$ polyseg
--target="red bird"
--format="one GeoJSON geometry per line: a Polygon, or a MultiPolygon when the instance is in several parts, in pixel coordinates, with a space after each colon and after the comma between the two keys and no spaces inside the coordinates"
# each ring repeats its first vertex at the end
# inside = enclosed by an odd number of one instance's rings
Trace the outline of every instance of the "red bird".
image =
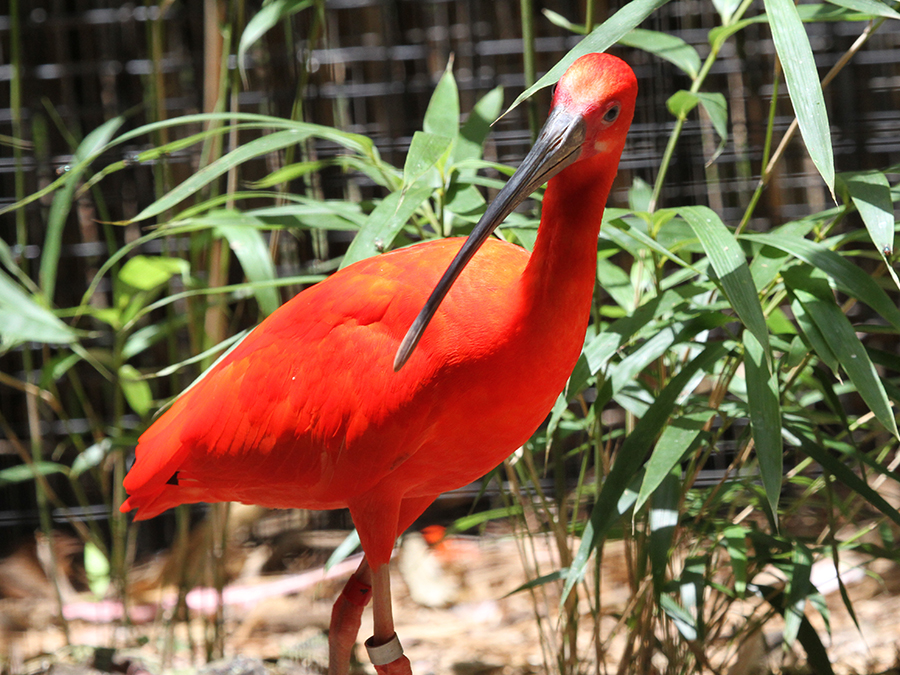
{"type": "Polygon", "coordinates": [[[423,243],[358,262],[296,296],[268,318],[165,412],[139,439],[135,464],[123,483],[129,495],[121,510],[139,509],[135,519],[147,519],[182,503],[236,501],[276,508],[332,509],[348,506],[367,558],[337,600],[332,617],[330,673],[346,673],[364,604],[374,596],[374,635],[366,644],[379,673],[410,673],[392,625],[388,563],[396,539],[440,493],[467,484],[489,471],[528,439],[551,409],[579,357],[589,319],[601,219],[633,115],[638,83],[631,69],[617,57],[591,53],[578,59],[559,80],[549,118],[535,145],[468,238],[423,243]],[[551,177],[543,202],[543,216],[533,252],[488,237],[514,208],[551,177]]]}

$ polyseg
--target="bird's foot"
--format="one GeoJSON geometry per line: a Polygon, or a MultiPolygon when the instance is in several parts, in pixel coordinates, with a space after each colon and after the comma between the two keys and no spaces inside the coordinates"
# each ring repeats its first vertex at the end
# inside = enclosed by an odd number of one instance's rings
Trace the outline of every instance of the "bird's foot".
{"type": "Polygon", "coordinates": [[[362,614],[372,595],[372,586],[362,577],[372,578],[367,567],[361,567],[347,582],[333,607],[329,631],[329,675],[346,675],[349,671],[350,659],[360,627],[362,614]]]}
{"type": "Polygon", "coordinates": [[[376,646],[373,642],[374,638],[367,640],[365,644],[371,662],[379,675],[412,675],[411,665],[407,657],[403,654],[403,650],[398,638],[395,633],[390,641],[376,646]]]}

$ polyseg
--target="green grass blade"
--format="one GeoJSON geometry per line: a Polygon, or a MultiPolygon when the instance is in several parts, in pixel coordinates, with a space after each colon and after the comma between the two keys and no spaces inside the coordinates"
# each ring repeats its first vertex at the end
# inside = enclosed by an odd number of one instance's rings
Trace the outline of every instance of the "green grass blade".
{"type": "Polygon", "coordinates": [[[834,160],[827,112],[811,45],[793,0],[764,0],[775,47],[784,72],[789,93],[805,144],[813,162],[833,196],[835,176],[834,160]]]}

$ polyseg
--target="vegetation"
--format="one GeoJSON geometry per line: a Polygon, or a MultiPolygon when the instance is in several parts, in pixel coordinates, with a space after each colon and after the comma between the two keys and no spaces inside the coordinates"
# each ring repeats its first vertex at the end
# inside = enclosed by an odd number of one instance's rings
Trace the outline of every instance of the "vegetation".
{"type": "MultiPolygon", "coordinates": [[[[533,593],[538,619],[546,602],[559,603],[561,620],[543,622],[547,668],[564,673],[616,670],[606,657],[612,637],[626,635],[625,663],[644,673],[663,656],[670,672],[720,672],[747,638],[775,614],[783,616],[785,644],[799,643],[815,672],[832,672],[823,636],[808,617],[827,610],[810,576],[814,562],[829,559],[837,570],[850,553],[897,561],[900,513],[879,488],[900,481],[896,405],[900,404],[899,283],[892,266],[898,169],[836,175],[823,89],[884,22],[900,18],[893,7],[878,0],[835,0],[834,4],[796,6],[788,0],[714,2],[720,18],[704,55],[677,37],[636,28],[666,0],[633,0],[595,28],[550,16],[585,39],[516,101],[553,82],[577,55],[622,44],[668,60],[688,77],[690,88],[672,92],[667,105],[675,120],[653,184],[634,180],[627,208],[608,208],[599,243],[594,317],[580,362],[543,429],[494,475],[505,489],[509,514],[520,514],[522,553],[536,577],[522,591],[533,593]],[[777,96],[773,96],[756,188],[736,222],[726,222],[707,205],[663,201],[669,170],[687,119],[702,114],[711,143],[710,168],[729,139],[728,93],[707,89],[708,76],[727,41],[767,21],[779,56],[772,87],[786,85],[798,120],[780,138],[776,132],[777,96]],[[835,204],[764,232],[751,230],[752,218],[797,128],[813,162],[835,204]],[[603,551],[612,538],[624,540],[631,600],[612,634],[601,634],[603,551]],[[861,22],[860,38],[821,82],[803,22],[861,22]],[[533,538],[549,534],[559,559],[555,569],[541,568],[531,553],[533,538]],[[814,533],[797,525],[807,512],[822,524],[814,533]],[[705,467],[719,468],[715,481],[697,482],[705,467]],[[735,624],[734,606],[754,608],[735,624]],[[589,644],[578,625],[593,622],[589,644]]],[[[438,84],[402,167],[389,164],[368,137],[304,121],[300,91],[290,119],[238,111],[239,74],[223,70],[215,112],[150,122],[122,134],[123,118],[114,118],[83,137],[66,172],[38,192],[20,193],[10,211],[19,225],[17,242],[0,244],[0,334],[5,352],[19,351],[24,373],[41,372],[35,381],[0,372],[0,384],[22,391],[35,411],[30,442],[17,440],[6,414],[0,415],[3,432],[21,454],[22,466],[0,471],[0,485],[33,480],[48,534],[50,506],[62,503],[45,478],[62,472],[82,506],[89,506],[88,492],[102,494],[111,515],[109,537],[94,524],[76,523],[98,591],[125,594],[132,526],[119,512],[126,458],[156,409],[234,343],[254,317],[271,313],[290,292],[343,265],[417,240],[463,234],[478,220],[490,192],[511,170],[484,159],[481,148],[504,101],[499,90],[490,92],[462,117],[451,61],[438,84]],[[58,274],[64,229],[78,200],[93,200],[108,250],[80,303],[60,307],[58,274]],[[116,172],[151,169],[157,196],[126,222],[111,222],[97,186],[116,172]],[[347,251],[300,276],[279,278],[277,254],[282,237],[306,237],[325,255],[329,230],[357,232],[347,251]],[[316,176],[329,166],[363,174],[381,188],[379,198],[323,199],[316,176]],[[85,416],[92,428],[69,433],[67,447],[45,456],[37,418],[62,421],[85,416]],[[50,200],[42,242],[27,241],[24,209],[36,200],[50,200]],[[189,152],[199,163],[191,176],[175,182],[166,158],[189,152]],[[326,140],[341,150],[324,159],[313,153],[314,140],[326,140]],[[97,415],[93,389],[99,383],[112,416],[97,415]],[[30,267],[21,251],[40,243],[39,265],[30,267]],[[275,156],[279,166],[260,175],[260,158],[275,156]],[[136,225],[141,233],[125,241],[120,230],[136,225]],[[56,460],[71,449],[78,454],[73,464],[56,460]],[[243,280],[230,284],[228,271],[239,267],[243,280]]],[[[322,1],[274,0],[244,24],[242,2],[226,24],[224,44],[243,64],[262,36],[300,12],[309,13],[312,37],[321,31],[327,11],[322,1]]],[[[537,217],[514,213],[500,234],[528,248],[534,241],[537,217]]]]}

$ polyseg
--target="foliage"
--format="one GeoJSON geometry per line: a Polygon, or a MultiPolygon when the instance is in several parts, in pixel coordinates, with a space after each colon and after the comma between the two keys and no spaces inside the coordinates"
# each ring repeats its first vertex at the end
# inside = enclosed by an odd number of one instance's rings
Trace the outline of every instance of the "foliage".
{"type": "MultiPolygon", "coordinates": [[[[671,93],[669,108],[675,120],[653,187],[636,179],[628,208],[608,208],[598,247],[598,293],[581,360],[543,429],[505,466],[511,512],[552,535],[559,567],[542,570],[522,546],[536,579],[526,589],[558,599],[563,617],[546,642],[548,665],[566,674],[600,668],[614,635],[627,634],[625,657],[646,673],[655,654],[666,657],[670,672],[718,669],[760,624],[776,613],[784,617],[786,643],[799,642],[816,672],[830,672],[824,637],[813,629],[807,615],[824,607],[810,575],[813,563],[854,553],[897,560],[893,539],[900,514],[878,491],[881,483],[898,481],[896,405],[900,402],[900,358],[869,338],[900,333],[892,259],[897,170],[836,175],[822,90],[803,21],[866,21],[865,39],[897,13],[879,0],[843,0],[832,6],[766,0],[764,11],[750,18],[751,2],[715,2],[722,24],[711,30],[706,57],[676,37],[635,28],[666,0],[633,0],[584,38],[563,60],[516,101],[553,82],[577,55],[621,43],[666,59],[683,71],[691,86],[671,93]],[[786,144],[772,150],[775,110],[773,101],[757,190],[739,222],[726,224],[714,210],[699,204],[662,205],[662,189],[686,120],[701,111],[718,141],[713,159],[728,141],[729,116],[725,93],[703,89],[726,40],[770,17],[774,40],[804,144],[838,205],[761,233],[747,227],[786,144]],[[623,539],[631,562],[629,612],[609,636],[593,631],[590,646],[578,635],[578,621],[600,621],[603,545],[612,538],[623,539]],[[817,512],[825,526],[812,537],[795,526],[801,510],[817,512]],[[728,612],[736,605],[753,607],[742,626],[730,623],[728,612]],[[705,466],[724,467],[714,483],[697,482],[705,466]],[[727,637],[729,649],[713,652],[707,647],[727,637]],[[623,423],[606,423],[610,410],[619,411],[623,423]],[[541,480],[547,471],[555,479],[549,490],[541,480]]],[[[78,459],[70,466],[21,447],[23,466],[0,471],[0,484],[33,479],[46,500],[57,500],[43,478],[55,472],[67,475],[85,505],[83,482],[90,475],[104,493],[113,521],[111,545],[95,527],[80,527],[91,557],[92,590],[102,593],[109,575],[117,592],[124,593],[129,530],[118,510],[125,456],[140,431],[121,422],[129,409],[145,426],[164,398],[198,375],[241,335],[236,320],[225,331],[208,328],[253,306],[264,316],[281,304],[281,288],[314,283],[326,271],[413,241],[466,233],[485,209],[485,191],[503,183],[478,171],[508,174],[510,169],[483,160],[482,147],[503,103],[500,90],[487,93],[460,124],[459,93],[449,63],[401,168],[384,162],[371,138],[330,127],[232,109],[149,123],[120,134],[121,117],[94,130],[78,145],[68,171],[40,191],[20,198],[11,211],[52,195],[36,282],[8,245],[0,245],[0,336],[4,350],[38,345],[38,383],[3,374],[3,382],[26,391],[62,421],[78,414],[94,420],[93,443],[74,431],[70,437],[78,459]],[[113,247],[78,305],[57,308],[57,278],[63,228],[74,203],[113,173],[148,166],[155,172],[159,195],[120,227],[142,225],[141,235],[113,247]],[[275,253],[279,236],[305,236],[332,230],[357,233],[345,254],[300,277],[278,278],[275,253]],[[315,191],[315,174],[330,167],[366,175],[384,195],[371,201],[323,199],[315,191]],[[111,427],[94,415],[82,380],[102,376],[116,420],[111,427]],[[167,156],[191,151],[204,158],[190,177],[172,186],[163,168],[167,156]],[[139,140],[178,136],[99,169],[98,160],[139,140]],[[259,178],[246,168],[274,153],[281,165],[259,178]],[[318,138],[341,148],[332,158],[315,158],[309,150],[318,138]],[[229,249],[245,280],[228,284],[229,249]]],[[[248,23],[237,47],[241,60],[265,32],[297,11],[325,14],[321,2],[270,2],[248,23]]],[[[514,213],[500,234],[528,248],[534,241],[535,217],[514,213]]],[[[549,18],[578,32],[584,29],[557,15],[549,18]]]]}

